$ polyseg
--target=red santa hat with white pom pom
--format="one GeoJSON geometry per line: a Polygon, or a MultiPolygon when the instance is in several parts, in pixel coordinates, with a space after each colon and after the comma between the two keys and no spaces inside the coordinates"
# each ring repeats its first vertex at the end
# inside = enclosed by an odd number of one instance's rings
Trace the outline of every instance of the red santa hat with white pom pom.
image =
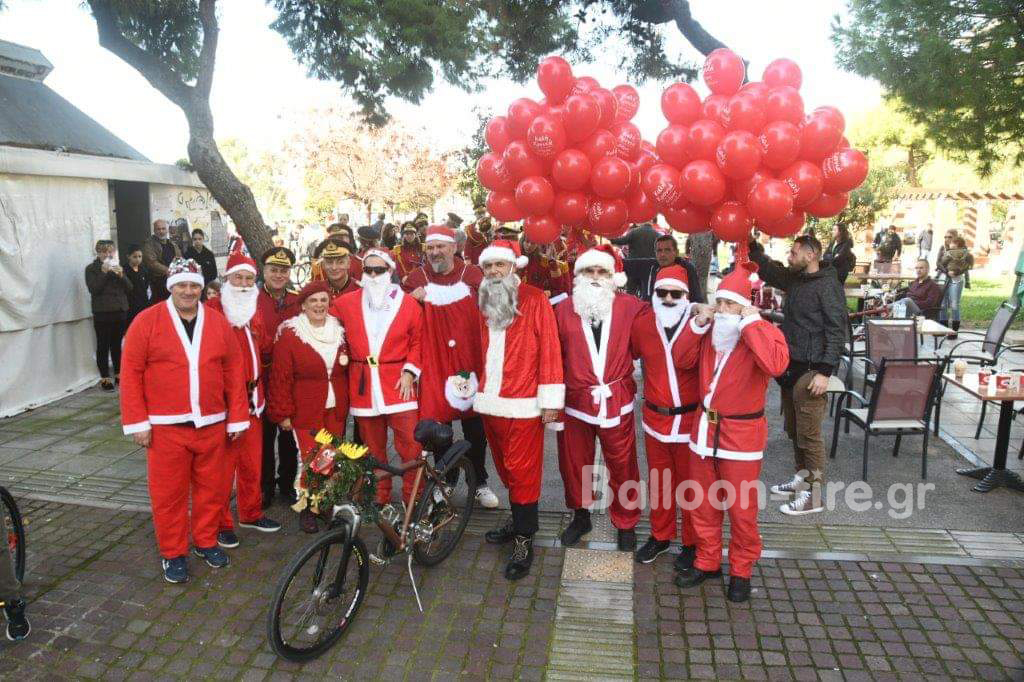
{"type": "Polygon", "coordinates": [[[624,269],[622,259],[616,248],[608,244],[603,244],[587,250],[577,258],[574,268],[574,274],[579,274],[582,270],[592,267],[601,267],[612,273],[616,287],[624,287],[628,281],[624,269]]]}
{"type": "Polygon", "coordinates": [[[749,261],[738,264],[732,272],[721,281],[715,294],[715,298],[721,298],[747,306],[752,305],[751,296],[752,284],[758,281],[757,273],[758,269],[757,264],[749,261]]]}
{"type": "Polygon", "coordinates": [[[255,260],[251,257],[242,239],[236,239],[233,245],[226,264],[225,277],[239,271],[249,271],[254,275],[258,274],[255,260]]]}
{"type": "Polygon", "coordinates": [[[529,259],[522,255],[520,245],[517,241],[499,239],[494,241],[480,253],[478,261],[481,266],[488,262],[495,261],[501,261],[513,263],[517,269],[522,269],[529,263],[529,259]]]}

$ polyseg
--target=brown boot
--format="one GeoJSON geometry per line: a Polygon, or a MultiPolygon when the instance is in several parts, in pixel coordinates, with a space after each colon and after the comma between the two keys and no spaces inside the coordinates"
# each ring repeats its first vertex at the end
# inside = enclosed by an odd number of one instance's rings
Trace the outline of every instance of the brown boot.
{"type": "Polygon", "coordinates": [[[317,533],[319,529],[316,517],[309,509],[305,509],[300,512],[299,519],[299,526],[301,531],[305,533],[312,534],[317,533]]]}

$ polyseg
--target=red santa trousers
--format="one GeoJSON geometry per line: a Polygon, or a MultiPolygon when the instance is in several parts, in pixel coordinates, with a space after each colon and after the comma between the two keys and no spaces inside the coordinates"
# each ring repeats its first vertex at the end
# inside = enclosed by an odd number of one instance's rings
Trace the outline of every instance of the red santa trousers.
{"type": "Polygon", "coordinates": [[[228,500],[224,483],[224,463],[227,437],[225,423],[221,422],[200,428],[182,425],[152,425],[151,445],[147,451],[148,482],[156,538],[161,557],[168,559],[187,555],[189,529],[191,529],[194,547],[207,548],[216,546],[216,536],[222,513],[228,500]]]}
{"type": "Polygon", "coordinates": [[[250,416],[250,426],[234,441],[229,440],[226,447],[224,482],[228,501],[225,505],[220,524],[220,530],[233,530],[234,526],[230,508],[230,496],[233,485],[236,489],[236,505],[240,522],[252,522],[262,518],[262,505],[261,474],[262,470],[263,428],[261,416],[250,416]]]}
{"type": "MultiPolygon", "coordinates": [[[[681,500],[677,499],[677,490],[686,490],[680,488],[681,484],[689,479],[689,460],[691,455],[689,445],[685,443],[668,443],[660,441],[645,433],[644,440],[646,457],[648,466],[648,503],[650,507],[650,519],[652,536],[658,541],[673,540],[677,538],[677,520],[682,512],[682,545],[693,547],[696,543],[696,536],[693,524],[693,513],[689,511],[680,511],[681,500]]],[[[686,501],[693,498],[692,493],[686,495],[686,501]]]]}
{"type": "MultiPolygon", "coordinates": [[[[421,455],[422,448],[415,440],[413,436],[418,417],[417,410],[407,410],[401,412],[367,417],[359,416],[355,417],[359,430],[359,434],[372,456],[383,462],[387,462],[387,434],[390,427],[394,435],[394,447],[403,462],[412,461],[421,455]]],[[[392,477],[386,476],[379,480],[377,490],[377,502],[382,505],[391,501],[392,477]]],[[[403,487],[402,500],[408,503],[415,478],[415,469],[403,476],[403,487]]],[[[425,482],[421,482],[420,491],[425,482]]]]}
{"type": "Polygon", "coordinates": [[[543,470],[544,427],[540,418],[510,418],[486,415],[481,415],[487,441],[490,446],[495,467],[502,482],[508,490],[510,503],[520,505],[536,504],[540,498],[543,470]]]}
{"type": "MultiPolygon", "coordinates": [[[[295,428],[293,432],[298,450],[298,463],[295,482],[296,490],[307,488],[304,476],[304,465],[311,460],[311,452],[315,452],[320,446],[315,440],[315,435],[318,430],[295,428]]],[[[337,418],[334,408],[326,408],[323,414],[322,427],[338,437],[344,438],[345,423],[337,418]]]]}
{"type": "MultiPolygon", "coordinates": [[[[708,492],[716,481],[726,482],[732,498],[728,507],[731,537],[729,547],[730,576],[750,578],[754,564],[761,555],[762,544],[757,525],[758,503],[757,483],[761,468],[761,460],[736,460],[717,458],[717,465],[712,457],[702,458],[691,452],[689,473],[702,492],[700,503],[692,514],[697,548],[694,566],[702,571],[715,571],[720,568],[722,557],[722,526],[725,512],[722,503],[715,503],[708,497],[708,492]]],[[[726,500],[726,490],[721,485],[715,487],[720,500],[726,500]]]]}
{"type": "MultiPolygon", "coordinates": [[[[563,446],[559,448],[559,466],[564,486],[565,502],[568,509],[583,509],[583,470],[585,466],[592,466],[595,459],[595,440],[600,439],[604,463],[608,470],[612,500],[608,510],[614,528],[625,530],[633,529],[640,519],[639,486],[640,477],[635,450],[636,437],[633,412],[621,416],[620,424],[613,427],[601,428],[566,414],[564,420],[563,446]],[[631,481],[635,488],[631,491],[625,491],[622,486],[631,481]]],[[[592,485],[588,478],[586,485],[592,485]]]]}

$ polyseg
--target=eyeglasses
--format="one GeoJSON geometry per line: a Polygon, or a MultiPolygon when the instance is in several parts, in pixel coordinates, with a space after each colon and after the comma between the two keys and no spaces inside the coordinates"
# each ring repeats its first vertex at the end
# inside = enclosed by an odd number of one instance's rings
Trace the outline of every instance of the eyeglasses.
{"type": "Polygon", "coordinates": [[[660,288],[655,289],[655,293],[659,298],[663,298],[670,297],[677,300],[682,298],[685,293],[681,290],[672,290],[660,288]]]}
{"type": "Polygon", "coordinates": [[[363,272],[374,276],[380,275],[386,273],[389,269],[385,266],[364,266],[362,269],[363,272]]]}

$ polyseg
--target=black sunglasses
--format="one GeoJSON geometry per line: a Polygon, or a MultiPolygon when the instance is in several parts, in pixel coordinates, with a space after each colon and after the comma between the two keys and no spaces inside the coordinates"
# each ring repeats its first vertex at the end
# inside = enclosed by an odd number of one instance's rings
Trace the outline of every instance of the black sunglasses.
{"type": "Polygon", "coordinates": [[[364,266],[362,269],[364,273],[367,273],[374,276],[380,275],[385,273],[389,270],[386,266],[364,266]]]}
{"type": "Polygon", "coordinates": [[[660,288],[655,289],[655,293],[659,298],[663,298],[670,297],[677,300],[682,298],[684,293],[682,290],[671,290],[660,288]]]}

